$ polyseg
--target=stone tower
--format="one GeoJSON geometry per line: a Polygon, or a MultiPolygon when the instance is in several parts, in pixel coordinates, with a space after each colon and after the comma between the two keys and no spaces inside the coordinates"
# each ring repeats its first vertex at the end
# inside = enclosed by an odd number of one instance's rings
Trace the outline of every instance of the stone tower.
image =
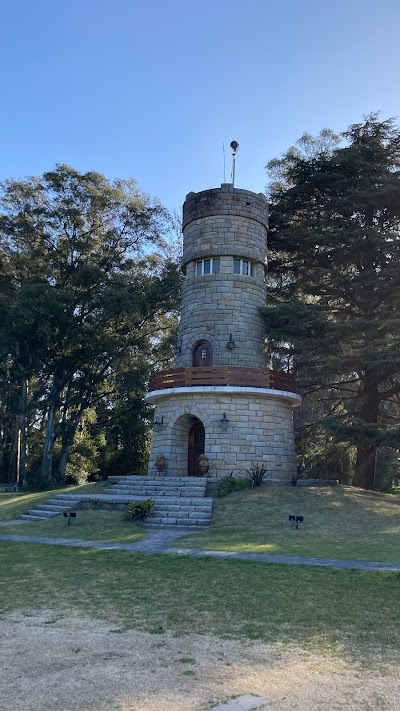
{"type": "Polygon", "coordinates": [[[265,463],[272,478],[281,478],[296,470],[292,408],[302,403],[290,374],[269,369],[265,349],[263,324],[259,311],[266,301],[265,275],[267,247],[268,206],[265,195],[235,188],[230,184],[222,184],[220,188],[187,194],[183,209],[183,256],[182,267],[185,277],[182,292],[182,308],[175,369],[155,373],[151,378],[147,400],[155,404],[155,409],[149,473],[154,474],[157,455],[163,455],[167,461],[166,474],[172,476],[199,475],[199,455],[205,453],[209,461],[209,475],[220,477],[233,471],[237,474],[251,466],[253,462],[265,463]]]}

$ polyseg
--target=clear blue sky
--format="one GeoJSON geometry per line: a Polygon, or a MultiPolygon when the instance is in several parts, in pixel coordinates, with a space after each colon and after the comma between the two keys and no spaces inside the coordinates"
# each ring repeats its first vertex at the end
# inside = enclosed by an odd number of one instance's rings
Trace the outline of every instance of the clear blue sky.
{"type": "Polygon", "coordinates": [[[230,173],[229,141],[236,139],[240,144],[237,162],[237,186],[260,192],[266,187],[265,162],[286,150],[304,132],[316,133],[325,126],[339,132],[371,111],[381,111],[381,117],[400,116],[399,69],[400,0],[181,0],[2,0],[0,11],[1,43],[0,179],[39,174],[63,161],[82,171],[95,169],[110,177],[136,177],[142,190],[156,196],[170,209],[180,208],[187,192],[218,186],[224,180],[222,144],[226,145],[227,181],[230,173]]]}

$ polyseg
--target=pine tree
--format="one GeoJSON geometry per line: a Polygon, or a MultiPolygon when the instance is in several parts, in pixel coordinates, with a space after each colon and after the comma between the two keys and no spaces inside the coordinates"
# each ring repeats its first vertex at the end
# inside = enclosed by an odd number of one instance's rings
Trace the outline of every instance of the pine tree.
{"type": "Polygon", "coordinates": [[[318,392],[332,403],[324,422],[338,440],[350,442],[357,447],[353,484],[367,488],[374,487],[376,458],[378,447],[400,448],[400,428],[394,415],[399,413],[400,375],[400,130],[393,120],[380,121],[377,115],[371,114],[361,123],[352,125],[342,135],[342,143],[330,132],[324,132],[319,141],[305,137],[298,149],[289,151],[284,157],[269,164],[275,178],[271,188],[270,272],[271,276],[270,300],[265,310],[268,337],[273,351],[292,365],[305,392],[318,392]]]}

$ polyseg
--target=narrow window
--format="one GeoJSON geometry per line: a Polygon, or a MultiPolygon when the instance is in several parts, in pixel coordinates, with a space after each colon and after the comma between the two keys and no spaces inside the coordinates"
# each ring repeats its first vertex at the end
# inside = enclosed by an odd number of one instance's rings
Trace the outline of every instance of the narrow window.
{"type": "Polygon", "coordinates": [[[254,267],[253,263],[245,259],[233,258],[233,274],[239,274],[247,276],[254,276],[254,267]]]}
{"type": "Polygon", "coordinates": [[[220,258],[214,258],[212,259],[206,259],[196,262],[196,276],[200,276],[212,274],[216,274],[220,273],[220,258]]]}

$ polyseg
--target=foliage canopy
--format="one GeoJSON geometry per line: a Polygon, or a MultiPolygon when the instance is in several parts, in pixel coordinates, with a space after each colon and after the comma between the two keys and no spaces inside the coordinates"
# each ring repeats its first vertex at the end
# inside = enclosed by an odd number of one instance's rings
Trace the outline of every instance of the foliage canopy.
{"type": "Polygon", "coordinates": [[[372,113],[361,123],[351,125],[339,138],[327,130],[316,140],[306,136],[295,150],[291,149],[283,158],[270,162],[271,176],[270,286],[269,301],[264,313],[268,337],[274,356],[295,370],[302,390],[323,403],[323,421],[335,439],[351,443],[357,450],[353,483],[368,488],[374,487],[377,451],[379,447],[400,448],[400,428],[398,424],[400,380],[400,129],[392,119],[382,121],[372,113]]]}

